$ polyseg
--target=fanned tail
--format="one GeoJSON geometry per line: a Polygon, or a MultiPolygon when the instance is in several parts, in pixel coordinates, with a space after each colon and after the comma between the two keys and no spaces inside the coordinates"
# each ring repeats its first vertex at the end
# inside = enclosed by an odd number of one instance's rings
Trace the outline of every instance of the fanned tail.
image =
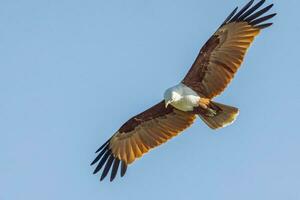
{"type": "Polygon", "coordinates": [[[219,103],[218,103],[211,101],[209,104],[209,112],[198,114],[199,116],[210,128],[215,129],[222,128],[229,125],[234,122],[239,113],[239,112],[238,108],[237,108],[219,103]]]}

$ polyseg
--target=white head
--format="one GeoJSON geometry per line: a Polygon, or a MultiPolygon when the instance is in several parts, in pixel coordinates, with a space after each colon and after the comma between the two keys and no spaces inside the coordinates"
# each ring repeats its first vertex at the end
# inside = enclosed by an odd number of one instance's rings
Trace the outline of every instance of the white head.
{"type": "Polygon", "coordinates": [[[182,97],[181,93],[180,95],[180,90],[175,86],[176,87],[172,87],[166,90],[164,94],[165,105],[166,109],[168,105],[174,103],[172,102],[179,101],[182,97]]]}

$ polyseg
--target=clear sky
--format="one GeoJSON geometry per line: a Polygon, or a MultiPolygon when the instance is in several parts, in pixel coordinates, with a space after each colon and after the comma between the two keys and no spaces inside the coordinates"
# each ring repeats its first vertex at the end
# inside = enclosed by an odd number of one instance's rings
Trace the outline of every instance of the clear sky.
{"type": "Polygon", "coordinates": [[[0,7],[0,164],[0,200],[80,200],[84,199],[129,200],[177,199],[230,200],[300,200],[300,166],[300,133],[299,128],[300,96],[299,92],[300,80],[299,38],[300,32],[299,14],[300,0],[283,1],[275,0],[266,2],[275,4],[273,11],[279,13],[272,21],[276,24],[263,32],[251,47],[244,63],[233,82],[217,101],[240,108],[240,115],[234,124],[215,133],[199,120],[189,129],[166,144],[152,151],[129,167],[125,178],[117,177],[114,182],[99,182],[99,176],[92,175],[93,167],[88,166],[95,156],[94,151],[114,133],[124,121],[161,100],[165,89],[178,83],[189,69],[200,48],[235,6],[244,5],[248,0],[223,1],[217,0],[150,0],[111,1],[47,0],[0,0],[0,7]]]}

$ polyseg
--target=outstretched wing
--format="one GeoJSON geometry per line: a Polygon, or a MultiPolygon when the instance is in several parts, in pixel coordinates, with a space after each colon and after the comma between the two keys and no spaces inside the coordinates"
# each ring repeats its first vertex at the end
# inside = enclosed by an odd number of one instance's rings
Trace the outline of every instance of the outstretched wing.
{"type": "Polygon", "coordinates": [[[164,143],[168,140],[177,135],[192,124],[196,118],[194,114],[188,113],[178,110],[171,106],[165,109],[165,104],[162,100],[161,102],[140,114],[135,116],[129,120],[103,145],[97,150],[98,155],[91,165],[98,163],[93,173],[97,173],[105,165],[100,180],[103,180],[107,175],[111,167],[112,167],[110,180],[112,181],[115,177],[121,161],[121,176],[125,175],[127,165],[132,163],[135,159],[140,157],[151,149],[164,143]]]}
{"type": "Polygon", "coordinates": [[[259,1],[256,5],[252,6],[254,0],[252,0],[237,13],[238,7],[231,13],[220,27],[210,39],[206,43],[202,48],[198,56],[184,79],[182,83],[188,86],[197,92],[201,96],[208,98],[212,98],[218,95],[223,91],[233,78],[243,60],[247,50],[253,41],[256,35],[258,35],[261,29],[268,27],[273,23],[265,23],[265,21],[275,16],[275,13],[261,17],[264,14],[274,5],[272,4],[258,11],[257,10],[264,4],[265,0],[259,1]]]}

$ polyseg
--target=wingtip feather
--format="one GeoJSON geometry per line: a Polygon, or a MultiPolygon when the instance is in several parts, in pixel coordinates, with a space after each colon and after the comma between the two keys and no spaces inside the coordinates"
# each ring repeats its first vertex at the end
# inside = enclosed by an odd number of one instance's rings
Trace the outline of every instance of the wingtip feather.
{"type": "Polygon", "coordinates": [[[123,161],[122,160],[121,169],[121,176],[122,178],[125,174],[127,170],[127,164],[123,161]]]}
{"type": "Polygon", "coordinates": [[[108,161],[107,161],[101,176],[100,181],[102,181],[107,175],[112,165],[114,158],[113,154],[112,153],[108,159],[108,161]]]}

